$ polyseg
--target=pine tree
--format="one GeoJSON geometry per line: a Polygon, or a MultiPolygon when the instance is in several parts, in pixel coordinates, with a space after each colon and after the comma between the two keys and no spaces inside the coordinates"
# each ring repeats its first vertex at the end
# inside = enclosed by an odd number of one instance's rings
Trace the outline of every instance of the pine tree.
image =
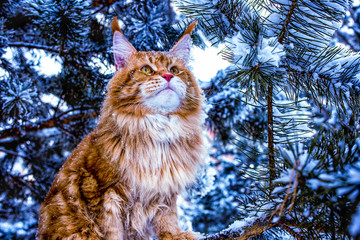
{"type": "Polygon", "coordinates": [[[349,9],[349,10],[345,16],[345,18],[343,22],[343,26],[335,33],[336,41],[342,43],[347,46],[351,49],[355,51],[360,51],[360,4],[354,2],[354,3],[349,9]]]}
{"type": "MultiPolygon", "coordinates": [[[[276,1],[204,0],[197,2],[188,0],[177,3],[190,18],[198,18],[204,33],[215,44],[223,42],[228,46],[221,53],[234,64],[231,68],[215,77],[207,97],[210,104],[208,123],[216,136],[212,167],[218,170],[212,191],[201,198],[197,196],[190,198],[193,211],[185,213],[191,217],[196,230],[209,233],[223,230],[234,218],[241,219],[232,228],[208,237],[208,239],[224,239],[235,238],[280,239],[284,232],[298,239],[328,238],[337,239],[356,238],[360,233],[359,135],[359,68],[359,55],[338,47],[328,47],[332,34],[339,24],[347,6],[347,1],[276,1]],[[235,156],[235,160],[225,157],[229,154],[235,156]]],[[[105,0],[81,1],[49,0],[19,1],[8,0],[0,2],[0,184],[2,190],[0,206],[0,239],[33,239],[37,224],[37,210],[48,189],[57,170],[81,138],[95,126],[106,84],[112,73],[111,32],[108,25],[112,16],[117,15],[122,23],[124,33],[138,50],[167,50],[181,29],[170,27],[177,19],[169,1],[123,1],[105,0]],[[49,57],[60,66],[58,72],[48,76],[41,71],[41,60],[49,57]]]]}
{"type": "Polygon", "coordinates": [[[0,239],[34,239],[37,226],[37,212],[58,170],[66,158],[83,136],[94,128],[106,90],[106,85],[114,71],[111,48],[112,44],[112,35],[110,27],[111,18],[116,15],[122,23],[124,33],[136,48],[142,50],[167,50],[181,33],[181,27],[174,28],[170,26],[177,21],[176,16],[169,1],[119,1],[107,0],[103,1],[71,0],[46,0],[20,1],[6,0],[0,2],[0,176],[1,199],[0,204],[0,239]],[[44,72],[43,65],[47,68],[55,67],[52,73],[44,72]]]}
{"type": "MultiPolygon", "coordinates": [[[[191,1],[178,1],[179,9],[191,19],[197,18],[204,33],[214,44],[225,43],[227,47],[222,51],[223,57],[229,60],[233,65],[226,78],[228,86],[235,86],[242,96],[238,99],[244,99],[260,112],[265,110],[266,122],[266,129],[258,129],[258,133],[254,135],[259,143],[265,139],[266,159],[249,156],[255,164],[251,167],[247,165],[239,168],[250,183],[249,194],[239,194],[240,201],[237,218],[243,221],[237,221],[228,229],[205,239],[246,239],[252,237],[259,239],[279,239],[284,232],[296,239],[348,239],[359,237],[360,232],[359,211],[360,190],[359,171],[359,82],[360,78],[359,67],[360,55],[344,48],[329,46],[335,30],[341,26],[341,21],[348,7],[348,1],[335,0],[331,1],[317,1],[313,0],[301,1],[292,0],[284,1],[243,1],[239,0],[191,1]]],[[[235,139],[239,151],[254,150],[248,140],[250,135],[238,134],[235,139]]],[[[243,125],[229,128],[251,130],[249,126],[243,125]]],[[[240,157],[239,166],[243,166],[244,159],[240,157]]],[[[264,149],[257,145],[260,156],[264,149]]],[[[235,119],[225,121],[236,123],[235,119]]]]}
{"type": "Polygon", "coordinates": [[[251,184],[243,175],[247,173],[238,170],[242,168],[254,168],[264,157],[264,153],[262,154],[255,150],[265,146],[258,140],[265,137],[264,131],[266,128],[266,117],[264,109],[253,108],[250,104],[246,104],[244,96],[239,92],[235,83],[224,85],[227,77],[227,72],[231,71],[231,67],[225,71],[221,69],[213,79],[208,83],[202,83],[208,105],[207,120],[208,129],[213,137],[211,148],[208,150],[211,157],[210,165],[206,171],[214,174],[212,181],[208,181],[200,188],[208,190],[205,193],[195,194],[186,199],[191,203],[180,207],[183,208],[187,218],[192,224],[192,229],[199,232],[206,233],[214,233],[225,228],[232,223],[238,214],[238,206],[240,202],[238,199],[241,195],[250,193],[251,184]],[[240,134],[245,137],[241,141],[236,137],[240,134]],[[241,147],[233,145],[236,144],[241,147]]]}

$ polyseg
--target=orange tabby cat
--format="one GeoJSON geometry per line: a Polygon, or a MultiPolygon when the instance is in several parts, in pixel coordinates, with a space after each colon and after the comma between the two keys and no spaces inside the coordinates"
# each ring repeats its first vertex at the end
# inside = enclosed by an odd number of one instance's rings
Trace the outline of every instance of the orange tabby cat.
{"type": "Polygon", "coordinates": [[[152,236],[156,236],[160,239],[199,239],[191,232],[182,232],[178,226],[176,203],[177,196],[186,186],[194,181],[197,169],[202,162],[204,151],[202,140],[202,128],[201,91],[186,65],[189,58],[191,43],[190,35],[197,22],[190,24],[178,42],[169,52],[138,52],[124,37],[115,18],[112,23],[115,62],[117,71],[108,85],[108,93],[103,105],[99,122],[96,129],[85,137],[63,165],[41,207],[37,239],[95,239],[133,240],[148,239],[152,236]]]}

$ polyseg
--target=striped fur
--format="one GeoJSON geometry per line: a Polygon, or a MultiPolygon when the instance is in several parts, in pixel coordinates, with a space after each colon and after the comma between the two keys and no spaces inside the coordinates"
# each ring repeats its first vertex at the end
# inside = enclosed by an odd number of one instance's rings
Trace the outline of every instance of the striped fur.
{"type": "MultiPolygon", "coordinates": [[[[197,170],[205,153],[202,138],[203,114],[201,108],[201,92],[183,58],[184,50],[178,58],[176,51],[164,52],[139,52],[131,50],[130,56],[118,56],[121,61],[117,72],[109,83],[107,96],[103,104],[100,118],[96,129],[85,137],[63,165],[55,179],[40,209],[39,229],[37,235],[37,239],[112,239],[116,240],[149,239],[152,235],[164,240],[183,239],[198,239],[192,232],[181,232],[178,226],[176,207],[176,197],[186,186],[194,181],[197,170]],[[169,84],[162,76],[170,73],[174,66],[177,70],[169,84]],[[149,66],[154,71],[150,74],[145,74],[140,70],[145,66],[149,66]]],[[[118,27],[114,23],[117,34],[121,34],[118,27]]],[[[185,34],[190,34],[194,26],[190,29],[185,34]]],[[[182,48],[179,42],[175,47],[182,48]]]]}

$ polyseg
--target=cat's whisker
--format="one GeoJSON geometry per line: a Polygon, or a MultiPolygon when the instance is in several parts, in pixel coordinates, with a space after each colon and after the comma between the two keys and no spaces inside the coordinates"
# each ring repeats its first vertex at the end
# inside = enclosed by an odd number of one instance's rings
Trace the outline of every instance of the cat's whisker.
{"type": "Polygon", "coordinates": [[[192,94],[187,92],[186,96],[196,100],[202,100],[202,97],[198,97],[192,94]]]}
{"type": "Polygon", "coordinates": [[[131,97],[135,97],[136,95],[136,93],[129,94],[121,93],[121,95],[119,94],[115,97],[118,99],[125,99],[131,97]]]}
{"type": "Polygon", "coordinates": [[[118,103],[117,108],[130,108],[128,107],[132,108],[130,107],[135,107],[139,106],[139,103],[132,103],[126,102],[128,103],[119,104],[118,103]]]}
{"type": "Polygon", "coordinates": [[[188,93],[187,93],[185,97],[187,98],[185,99],[187,99],[194,103],[197,103],[203,99],[201,97],[197,97],[192,94],[188,93]]]}
{"type": "Polygon", "coordinates": [[[130,88],[137,89],[138,87],[137,86],[133,86],[128,84],[126,84],[122,82],[119,83],[114,84],[114,86],[115,86],[123,88],[126,87],[126,88],[130,88]]]}

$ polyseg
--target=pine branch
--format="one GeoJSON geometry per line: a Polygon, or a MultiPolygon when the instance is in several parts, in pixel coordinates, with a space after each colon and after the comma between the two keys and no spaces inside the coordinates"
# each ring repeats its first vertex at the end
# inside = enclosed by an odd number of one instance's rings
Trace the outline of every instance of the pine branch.
{"type": "Polygon", "coordinates": [[[355,47],[353,45],[343,34],[339,29],[336,33],[336,34],[345,44],[349,46],[351,50],[356,51],[355,47]]]}
{"type": "MultiPolygon", "coordinates": [[[[51,47],[44,45],[31,43],[23,42],[11,42],[6,44],[10,47],[15,47],[19,48],[24,47],[30,49],[37,49],[44,50],[49,52],[56,53],[60,54],[60,48],[56,46],[52,47],[51,47]]],[[[81,54],[98,53],[100,53],[106,51],[107,47],[105,46],[102,47],[85,50],[80,50],[81,54]]],[[[73,51],[68,50],[70,49],[62,49],[61,51],[61,55],[68,54],[74,54],[73,51]]]]}
{"type": "Polygon", "coordinates": [[[300,240],[304,240],[306,239],[302,236],[298,234],[300,233],[295,232],[292,228],[284,223],[279,223],[279,226],[282,228],[295,238],[295,239],[300,240]]]}
{"type": "Polygon", "coordinates": [[[10,47],[19,47],[17,48],[23,47],[31,49],[38,49],[45,50],[51,52],[59,53],[59,49],[55,47],[51,47],[38,44],[23,42],[11,42],[7,44],[10,47]]]}
{"type": "MultiPolygon", "coordinates": [[[[301,71],[293,69],[290,69],[286,71],[290,74],[298,75],[302,76],[300,75],[305,75],[309,77],[312,77],[314,73],[315,72],[301,71]]],[[[331,79],[328,77],[322,74],[318,74],[318,77],[321,79],[326,80],[326,81],[331,83],[331,79]]]]}
{"type": "Polygon", "coordinates": [[[264,218],[259,218],[253,222],[253,224],[242,227],[235,230],[226,230],[216,234],[207,236],[201,240],[223,240],[227,239],[238,240],[245,240],[256,236],[278,225],[278,223],[274,223],[270,221],[269,220],[268,218],[262,219],[264,218]]]}
{"type": "MultiPolygon", "coordinates": [[[[299,232],[295,230],[305,230],[314,229],[314,225],[304,226],[302,224],[301,228],[297,223],[283,219],[279,220],[281,221],[273,222],[271,221],[272,217],[260,218],[256,219],[253,223],[236,229],[224,230],[218,233],[212,235],[208,235],[200,240],[246,240],[254,237],[261,234],[266,231],[272,228],[276,227],[280,227],[286,231],[296,239],[299,240],[303,240],[307,239],[301,234],[302,231],[299,232]]],[[[320,233],[327,233],[327,230],[317,227],[316,226],[316,231],[320,233]]]]}
{"type": "MultiPolygon", "coordinates": [[[[269,84],[268,88],[267,103],[267,107],[268,129],[268,148],[269,164],[270,180],[269,178],[270,185],[270,189],[273,189],[273,181],[276,177],[275,162],[274,138],[274,134],[273,130],[274,126],[273,121],[273,101],[272,96],[273,98],[273,86],[269,84]]],[[[286,17],[286,20],[281,30],[280,35],[278,42],[282,44],[289,24],[295,8],[296,6],[297,0],[293,0],[289,11],[286,17]]]]}
{"type": "Polygon", "coordinates": [[[281,45],[283,41],[285,36],[285,32],[287,31],[287,28],[290,22],[290,20],[293,14],[294,10],[296,6],[297,0],[293,0],[289,11],[286,17],[286,19],[285,24],[284,24],[280,33],[280,35],[279,40],[278,40],[281,45]]]}
{"type": "Polygon", "coordinates": [[[268,148],[269,166],[269,170],[270,176],[269,181],[271,191],[273,188],[273,181],[276,177],[275,160],[274,140],[274,136],[273,107],[273,86],[269,84],[268,88],[267,103],[267,110],[268,126],[267,131],[268,129],[268,148]]]}
{"type": "Polygon", "coordinates": [[[11,137],[20,136],[24,134],[24,133],[35,132],[41,130],[60,126],[66,124],[71,124],[71,123],[79,121],[86,118],[94,118],[98,116],[98,112],[94,110],[88,112],[76,114],[59,119],[60,118],[52,118],[39,123],[36,125],[29,124],[24,126],[7,129],[0,131],[0,139],[3,139],[11,137]]]}

